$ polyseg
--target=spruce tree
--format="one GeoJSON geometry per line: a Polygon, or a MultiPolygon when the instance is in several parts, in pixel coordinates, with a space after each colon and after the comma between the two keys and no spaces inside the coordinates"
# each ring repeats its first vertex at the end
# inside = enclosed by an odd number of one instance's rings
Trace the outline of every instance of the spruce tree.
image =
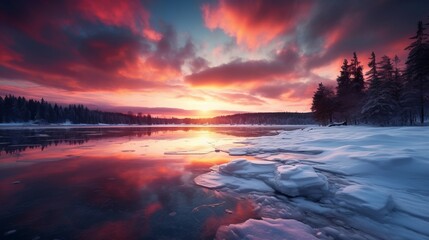
{"type": "Polygon", "coordinates": [[[372,52],[369,64],[370,69],[367,75],[369,78],[369,86],[367,99],[362,109],[362,113],[370,123],[381,125],[387,125],[391,124],[398,111],[399,106],[399,102],[394,100],[393,95],[392,84],[394,80],[393,75],[393,66],[389,57],[383,55],[381,63],[376,63],[375,54],[372,52]]]}
{"type": "Polygon", "coordinates": [[[363,72],[363,67],[358,59],[356,52],[354,51],[350,66],[351,82],[351,86],[349,98],[351,99],[351,105],[350,107],[351,115],[356,125],[360,116],[360,111],[362,107],[364,99],[365,94],[364,92],[365,88],[365,84],[363,72]]]}
{"type": "Polygon", "coordinates": [[[354,52],[353,55],[350,66],[351,79],[351,83],[352,87],[354,93],[358,94],[362,94],[364,91],[364,84],[363,67],[358,60],[356,52],[354,52]]]}
{"type": "Polygon", "coordinates": [[[374,52],[372,52],[370,57],[369,60],[370,60],[368,64],[369,70],[365,75],[367,76],[367,80],[371,83],[373,81],[377,81],[378,77],[378,72],[377,68],[376,57],[374,52]]]}
{"type": "Polygon", "coordinates": [[[332,89],[326,87],[321,83],[319,83],[319,85],[315,93],[314,93],[311,110],[314,114],[314,118],[323,125],[325,125],[333,121],[332,120],[332,119],[334,107],[334,93],[332,89]]]}
{"type": "Polygon", "coordinates": [[[345,121],[348,121],[350,117],[351,113],[351,109],[353,104],[353,100],[350,97],[352,87],[350,70],[350,66],[348,63],[347,59],[344,59],[343,63],[341,67],[340,75],[337,78],[337,92],[336,96],[337,108],[338,110],[341,114],[345,121]]]}
{"type": "Polygon", "coordinates": [[[418,106],[418,110],[420,118],[420,123],[424,124],[425,112],[425,104],[427,100],[429,88],[429,50],[427,40],[427,36],[424,31],[423,23],[420,21],[418,24],[416,35],[410,38],[414,41],[405,49],[409,51],[408,57],[406,63],[406,69],[407,87],[410,91],[414,91],[416,94],[415,104],[418,106]]]}

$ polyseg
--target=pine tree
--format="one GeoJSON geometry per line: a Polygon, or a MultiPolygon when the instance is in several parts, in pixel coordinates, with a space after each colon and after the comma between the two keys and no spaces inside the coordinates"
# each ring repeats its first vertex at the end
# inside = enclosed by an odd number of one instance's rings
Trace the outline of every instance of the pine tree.
{"type": "Polygon", "coordinates": [[[332,118],[334,109],[334,93],[331,89],[326,87],[321,83],[320,82],[318,88],[314,94],[313,99],[311,110],[314,114],[314,118],[322,124],[325,125],[331,122],[332,122],[332,118]]]}
{"type": "Polygon", "coordinates": [[[336,96],[337,108],[340,113],[345,120],[347,122],[351,114],[350,111],[352,107],[353,103],[352,104],[352,99],[350,99],[350,94],[352,91],[352,87],[350,70],[350,66],[348,63],[347,59],[344,59],[343,63],[341,67],[340,75],[337,78],[337,92],[336,96]]]}
{"type": "Polygon", "coordinates": [[[393,75],[393,66],[389,57],[383,55],[381,63],[376,63],[375,54],[372,52],[369,64],[370,69],[367,74],[369,76],[369,86],[367,99],[362,109],[362,113],[369,122],[381,125],[387,125],[391,124],[393,119],[399,110],[399,101],[394,101],[393,95],[392,84],[394,80],[393,75]],[[376,67],[380,65],[379,71],[376,67]]]}
{"type": "Polygon", "coordinates": [[[427,100],[429,88],[429,49],[425,32],[424,31],[423,23],[420,21],[418,24],[416,35],[409,39],[415,40],[405,49],[409,51],[408,57],[406,63],[406,73],[407,83],[409,91],[413,91],[414,90],[417,95],[417,98],[415,104],[419,107],[420,123],[424,124],[425,112],[425,104],[427,100]]]}
{"type": "Polygon", "coordinates": [[[352,78],[351,77],[351,82],[352,88],[354,93],[358,94],[362,94],[364,91],[365,84],[364,80],[363,71],[363,67],[358,60],[356,52],[355,53],[354,51],[353,56],[350,66],[350,71],[352,78]]]}
{"type": "Polygon", "coordinates": [[[0,95],[0,123],[3,123],[4,121],[4,117],[5,113],[4,110],[5,112],[4,101],[3,99],[0,95]]]}
{"type": "Polygon", "coordinates": [[[370,58],[369,58],[370,60],[368,64],[369,68],[370,68],[368,72],[365,75],[367,76],[367,80],[371,83],[373,81],[377,81],[378,77],[378,71],[377,66],[375,53],[373,52],[372,51],[370,58]]]}
{"type": "Polygon", "coordinates": [[[394,98],[399,101],[402,94],[403,88],[403,80],[401,71],[398,66],[400,61],[399,57],[396,54],[393,60],[394,68],[393,78],[394,80],[393,85],[394,83],[393,89],[394,87],[394,98]]]}
{"type": "Polygon", "coordinates": [[[350,66],[351,82],[349,99],[351,99],[351,104],[350,109],[352,117],[357,125],[358,120],[360,117],[360,111],[362,107],[365,95],[365,84],[363,72],[363,67],[359,61],[356,53],[354,51],[350,66]]]}
{"type": "Polygon", "coordinates": [[[394,71],[393,69],[393,80],[391,88],[392,92],[392,96],[394,100],[398,103],[398,113],[397,113],[401,118],[400,123],[404,125],[407,121],[408,115],[406,109],[406,104],[404,101],[404,99],[406,91],[404,83],[404,79],[403,72],[399,67],[400,60],[398,56],[396,54],[393,60],[394,71]]]}

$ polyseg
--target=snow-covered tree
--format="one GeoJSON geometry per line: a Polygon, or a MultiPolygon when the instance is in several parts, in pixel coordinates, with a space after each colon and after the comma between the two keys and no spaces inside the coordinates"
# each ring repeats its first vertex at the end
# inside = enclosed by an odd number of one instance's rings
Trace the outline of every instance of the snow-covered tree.
{"type": "Polygon", "coordinates": [[[326,87],[321,83],[319,83],[318,87],[315,93],[314,93],[311,110],[313,112],[314,116],[315,119],[322,124],[325,125],[331,122],[332,122],[332,118],[334,109],[334,97],[335,97],[334,93],[332,89],[328,87],[326,87]]]}
{"type": "Polygon", "coordinates": [[[369,84],[368,95],[365,103],[362,108],[362,113],[367,120],[371,123],[381,125],[389,125],[398,111],[399,103],[393,99],[393,92],[391,88],[391,85],[393,81],[393,67],[390,58],[383,55],[381,63],[376,63],[375,54],[372,52],[369,64],[370,69],[366,76],[369,76],[369,84]],[[381,65],[378,72],[377,65],[381,65]]]}

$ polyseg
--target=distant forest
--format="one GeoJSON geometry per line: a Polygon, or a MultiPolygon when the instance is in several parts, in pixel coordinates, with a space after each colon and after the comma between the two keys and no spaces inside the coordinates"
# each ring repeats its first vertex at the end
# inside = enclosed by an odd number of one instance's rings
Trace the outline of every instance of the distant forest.
{"type": "Polygon", "coordinates": [[[91,110],[83,105],[73,105],[63,106],[47,102],[43,98],[39,101],[11,95],[0,97],[0,123],[19,123],[23,122],[28,123],[45,124],[50,123],[97,124],[136,124],[141,125],[164,124],[276,124],[283,125],[288,124],[292,125],[301,124],[314,124],[313,113],[292,113],[286,112],[264,113],[246,113],[210,118],[163,118],[153,117],[149,114],[146,115],[141,113],[135,114],[131,113],[127,114],[95,110],[91,110]]]}
{"type": "Polygon", "coordinates": [[[320,83],[314,95],[311,109],[317,121],[323,125],[335,122],[345,121],[349,124],[372,124],[384,126],[395,125],[407,125],[424,124],[428,110],[429,94],[429,37],[422,22],[420,21],[415,35],[411,37],[411,43],[405,50],[409,51],[404,70],[398,67],[400,61],[398,57],[382,56],[380,61],[377,60],[374,51],[369,58],[368,71],[363,75],[363,67],[360,63],[355,52],[350,62],[345,58],[338,78],[335,92],[333,88],[320,83]]]}

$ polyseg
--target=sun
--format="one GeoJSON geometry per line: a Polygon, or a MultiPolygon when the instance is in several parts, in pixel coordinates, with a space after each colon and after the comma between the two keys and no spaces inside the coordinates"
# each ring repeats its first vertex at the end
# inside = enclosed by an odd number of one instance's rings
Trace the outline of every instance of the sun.
{"type": "Polygon", "coordinates": [[[199,112],[198,113],[199,117],[205,118],[206,117],[213,117],[213,112],[209,109],[201,109],[197,111],[199,112]]]}

